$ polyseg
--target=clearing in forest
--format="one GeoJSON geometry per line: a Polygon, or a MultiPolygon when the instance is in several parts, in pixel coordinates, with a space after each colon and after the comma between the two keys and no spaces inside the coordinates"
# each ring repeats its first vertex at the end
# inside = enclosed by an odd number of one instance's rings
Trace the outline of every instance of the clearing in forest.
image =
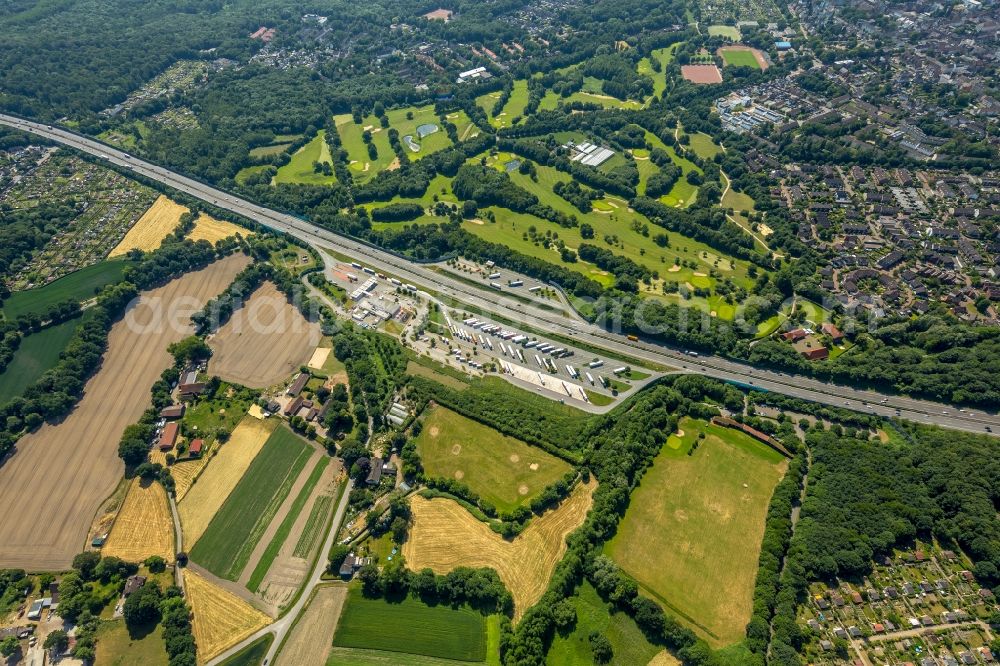
{"type": "Polygon", "coordinates": [[[440,406],[432,406],[422,420],[422,430],[416,441],[419,455],[426,473],[430,476],[460,481],[485,500],[493,504],[502,511],[509,511],[530,500],[542,490],[562,477],[572,469],[569,464],[541,450],[440,406]]]}
{"type": "Polygon", "coordinates": [[[151,251],[157,249],[165,237],[169,235],[179,223],[181,215],[189,211],[186,207],[171,200],[164,195],[160,195],[152,205],[139,219],[126,234],[116,247],[110,252],[109,257],[121,256],[133,249],[145,251],[151,251]]]}
{"type": "Polygon", "coordinates": [[[224,380],[252,388],[263,388],[277,384],[310,360],[314,350],[321,340],[319,324],[306,320],[299,311],[273,283],[268,281],[261,285],[218,331],[208,341],[213,351],[209,371],[224,380]]]}
{"type": "Polygon", "coordinates": [[[680,431],[671,436],[634,493],[617,533],[604,550],[641,585],[643,591],[717,647],[730,645],[741,640],[752,609],[752,597],[767,509],[772,492],[787,468],[787,462],[776,452],[739,431],[687,418],[680,422],[680,431]],[[691,456],[686,453],[695,443],[699,444],[691,456]]]}
{"type": "Polygon", "coordinates": [[[187,570],[184,574],[187,597],[193,613],[192,628],[198,648],[199,663],[207,662],[233,645],[243,640],[272,621],[266,615],[235,595],[208,581],[191,570],[187,570]]]}
{"type": "Polygon", "coordinates": [[[199,538],[260,451],[277,426],[277,422],[272,420],[261,421],[252,417],[245,417],[232,433],[229,439],[212,458],[205,470],[183,498],[178,507],[186,544],[194,544],[199,538]]]}
{"type": "Polygon", "coordinates": [[[124,503],[115,520],[114,525],[101,551],[103,556],[115,556],[129,562],[141,562],[151,556],[157,555],[169,562],[174,558],[174,527],[165,490],[159,483],[137,477],[132,481],[124,503]]]}
{"type": "Polygon", "coordinates": [[[409,537],[403,548],[404,559],[408,567],[415,571],[428,567],[441,575],[461,566],[494,568],[513,596],[517,618],[543,595],[555,566],[566,550],[565,537],[582,523],[591,506],[592,494],[597,484],[593,481],[578,485],[560,505],[533,519],[525,530],[511,541],[507,541],[453,500],[441,498],[431,499],[415,496],[411,499],[413,518],[409,537]]]}
{"type": "Polygon", "coordinates": [[[112,492],[122,477],[122,462],[116,451],[125,427],[137,421],[149,404],[150,387],[173,362],[166,347],[193,332],[188,316],[223,291],[249,262],[244,255],[232,255],[198,271],[191,272],[158,288],[144,292],[112,328],[99,370],[87,381],[83,397],[65,418],[22,437],[15,453],[0,468],[0,506],[4,507],[6,518],[0,522],[0,567],[25,568],[38,571],[66,569],[80,549],[97,509],[112,492]],[[147,326],[162,320],[161,313],[177,310],[177,325],[147,326]]]}

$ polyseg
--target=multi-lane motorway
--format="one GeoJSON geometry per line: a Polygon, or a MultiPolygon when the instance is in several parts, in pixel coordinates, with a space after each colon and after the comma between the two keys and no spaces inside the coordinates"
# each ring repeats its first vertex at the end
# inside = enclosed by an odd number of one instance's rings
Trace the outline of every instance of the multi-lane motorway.
{"type": "Polygon", "coordinates": [[[651,363],[683,368],[712,377],[834,406],[973,432],[1000,432],[1000,416],[979,410],[967,411],[947,405],[895,395],[888,395],[752,367],[746,364],[711,355],[694,358],[677,349],[645,340],[633,341],[599,327],[495,293],[488,293],[439,272],[318,227],[293,216],[268,209],[98,142],[60,128],[0,114],[0,124],[23,130],[87,153],[273,229],[284,232],[312,245],[337,251],[382,272],[386,272],[415,285],[432,289],[442,298],[450,298],[468,310],[491,314],[548,334],[572,338],[578,342],[651,363]]]}

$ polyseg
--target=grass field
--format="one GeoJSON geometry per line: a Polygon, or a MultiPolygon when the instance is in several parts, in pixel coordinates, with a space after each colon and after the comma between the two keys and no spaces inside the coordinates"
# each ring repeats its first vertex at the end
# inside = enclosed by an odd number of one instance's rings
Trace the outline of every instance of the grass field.
{"type": "Polygon", "coordinates": [[[723,151],[712,139],[709,135],[699,132],[689,135],[690,142],[689,147],[697,156],[703,159],[710,160],[723,151]]]}
{"type": "Polygon", "coordinates": [[[190,570],[186,570],[184,576],[187,598],[193,612],[192,629],[198,648],[199,663],[205,663],[268,624],[271,619],[239,597],[209,582],[190,570]]]}
{"type": "MultiPolygon", "coordinates": [[[[410,375],[424,377],[432,380],[456,390],[463,390],[468,388],[468,381],[459,377],[454,376],[447,374],[443,371],[430,366],[431,361],[424,363],[420,363],[411,360],[407,364],[406,373],[410,375]]],[[[439,366],[443,369],[447,366],[439,366]]]]}
{"type": "Polygon", "coordinates": [[[332,643],[337,647],[372,649],[465,661],[484,661],[486,654],[486,619],[477,611],[466,607],[452,608],[446,605],[430,606],[416,599],[408,598],[399,603],[389,602],[383,599],[367,599],[362,595],[360,587],[351,587],[332,643]]]}
{"type": "Polygon", "coordinates": [[[16,319],[22,315],[33,313],[42,313],[52,306],[67,300],[85,301],[93,297],[106,285],[121,281],[124,269],[130,263],[123,259],[115,259],[101,262],[74,272],[43,286],[29,290],[16,292],[4,301],[1,311],[6,319],[16,319]]]}
{"type": "Polygon", "coordinates": [[[133,249],[138,249],[144,251],[151,251],[158,248],[166,236],[170,234],[179,223],[181,215],[188,212],[188,208],[171,200],[164,195],[160,195],[152,205],[139,219],[126,234],[116,247],[108,254],[111,258],[122,255],[133,249]]]}
{"type": "Polygon", "coordinates": [[[159,483],[136,478],[132,482],[124,503],[116,519],[113,527],[101,552],[103,556],[115,556],[129,562],[141,562],[151,556],[156,555],[169,562],[174,559],[174,527],[165,490],[159,483]]]}
{"type": "Polygon", "coordinates": [[[681,421],[679,432],[671,436],[636,490],[616,536],[604,550],[638,582],[645,592],[718,648],[741,641],[751,613],[752,594],[769,497],[788,465],[779,454],[741,432],[686,418],[681,421]],[[691,457],[686,453],[696,441],[700,444],[691,457]]]}
{"type": "Polygon", "coordinates": [[[400,139],[407,154],[411,160],[416,160],[450,146],[451,142],[443,128],[440,120],[435,114],[433,104],[421,107],[408,107],[387,111],[390,126],[398,131],[400,139]],[[420,139],[417,134],[417,127],[425,124],[434,124],[439,130],[420,139]],[[414,141],[420,146],[419,151],[414,152],[409,149],[404,137],[408,135],[412,136],[414,141]],[[412,114],[412,118],[407,118],[407,114],[412,114]]]}
{"type": "Polygon", "coordinates": [[[403,555],[408,567],[416,571],[428,567],[441,575],[461,566],[494,568],[513,596],[517,618],[542,596],[557,562],[566,551],[565,537],[582,523],[591,505],[591,496],[597,482],[588,485],[579,484],[559,506],[533,519],[525,530],[511,541],[505,540],[453,500],[440,498],[428,500],[417,495],[411,499],[413,518],[410,536],[403,547],[403,555]]]}
{"type": "Polygon", "coordinates": [[[194,241],[205,240],[213,244],[223,239],[240,234],[245,237],[251,235],[251,232],[244,228],[230,222],[216,219],[204,214],[200,214],[196,219],[194,229],[188,233],[187,238],[194,241]]]}
{"type": "Polygon", "coordinates": [[[752,52],[745,50],[740,50],[724,48],[720,50],[724,61],[727,66],[738,66],[749,67],[755,69],[760,69],[760,65],[752,52]]]}
{"type": "Polygon", "coordinates": [[[76,318],[47,328],[23,338],[13,357],[4,370],[0,371],[0,404],[4,404],[9,400],[20,395],[58,362],[59,356],[81,323],[82,318],[76,318]]]}
{"type": "Polygon", "coordinates": [[[273,634],[268,634],[258,639],[236,654],[222,661],[219,666],[261,666],[272,643],[274,638],[273,634]]]}
{"type": "Polygon", "coordinates": [[[422,430],[417,440],[418,452],[427,475],[458,480],[467,485],[471,490],[503,511],[508,511],[528,501],[543,489],[565,475],[571,468],[569,464],[521,441],[507,436],[443,407],[434,406],[425,413],[422,430]]]}
{"type": "Polygon", "coordinates": [[[192,544],[198,541],[210,522],[247,470],[277,426],[277,422],[272,420],[262,421],[249,416],[244,418],[232,433],[229,440],[212,459],[205,470],[180,501],[178,510],[182,524],[185,543],[192,544]]]}
{"type": "Polygon", "coordinates": [[[343,114],[334,117],[334,121],[341,139],[341,143],[348,154],[350,168],[354,179],[359,183],[367,182],[380,172],[389,166],[396,156],[389,143],[388,134],[388,129],[382,129],[378,118],[372,115],[365,117],[360,125],[354,123],[351,114],[343,114]],[[372,141],[378,151],[378,156],[375,160],[371,160],[367,151],[367,147],[362,138],[363,133],[367,127],[372,135],[372,141]]]}
{"type": "Polygon", "coordinates": [[[661,649],[648,641],[631,617],[622,612],[617,612],[602,600],[593,586],[586,580],[579,588],[577,596],[572,598],[577,614],[577,621],[572,631],[565,635],[557,633],[552,642],[546,662],[550,666],[588,666],[595,663],[588,637],[593,630],[607,637],[612,646],[613,656],[609,663],[615,666],[646,666],[661,649]]]}
{"type": "Polygon", "coordinates": [[[292,144],[290,143],[280,143],[257,147],[250,150],[249,153],[250,157],[255,158],[267,157],[279,154],[286,151],[292,144]]]}
{"type": "MultiPolygon", "coordinates": [[[[313,491],[320,477],[329,463],[329,458],[322,458],[316,463],[285,517],[282,521],[250,577],[247,587],[252,591],[256,592],[290,533],[294,524],[313,491]]],[[[306,549],[304,557],[309,553],[306,549]]]]}
{"type": "Polygon", "coordinates": [[[285,427],[280,427],[274,432],[209,524],[190,552],[192,559],[219,576],[232,580],[238,579],[257,543],[274,517],[314,449],[285,427]]]}
{"type": "Polygon", "coordinates": [[[724,25],[712,25],[708,27],[708,34],[711,36],[720,36],[725,37],[736,43],[741,40],[741,32],[737,27],[724,25]]]}
{"type": "Polygon", "coordinates": [[[167,666],[168,660],[163,635],[162,625],[157,625],[149,631],[140,631],[135,635],[131,635],[123,620],[114,620],[101,622],[96,635],[97,642],[95,663],[105,666],[167,666]]]}
{"type": "Polygon", "coordinates": [[[332,159],[329,148],[325,140],[325,130],[320,130],[315,137],[292,155],[290,161],[279,169],[274,178],[274,184],[285,183],[289,184],[326,185],[336,182],[336,178],[332,174],[328,176],[314,171],[313,164],[316,162],[332,164],[332,159]]]}

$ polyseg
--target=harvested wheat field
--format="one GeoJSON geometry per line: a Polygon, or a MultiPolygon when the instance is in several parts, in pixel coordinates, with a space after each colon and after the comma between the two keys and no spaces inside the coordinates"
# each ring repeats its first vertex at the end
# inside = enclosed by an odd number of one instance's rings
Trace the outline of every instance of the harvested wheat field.
{"type": "Polygon", "coordinates": [[[103,556],[115,556],[129,562],[141,562],[154,554],[172,562],[174,555],[174,537],[173,522],[165,490],[159,483],[137,478],[132,481],[125,501],[114,523],[113,527],[101,552],[103,556]]]}
{"type": "Polygon", "coordinates": [[[245,417],[233,431],[228,441],[218,449],[218,453],[211,457],[210,463],[178,504],[178,511],[181,521],[185,544],[194,544],[201,536],[211,520],[240,480],[277,425],[277,420],[261,421],[252,417],[245,417]]]}
{"type": "Polygon", "coordinates": [[[170,468],[171,474],[175,482],[175,496],[177,501],[181,501],[193,485],[198,476],[207,464],[211,458],[212,453],[215,449],[217,445],[211,444],[201,457],[195,459],[178,461],[170,468]]]}
{"type": "Polygon", "coordinates": [[[296,666],[308,664],[325,664],[332,645],[334,634],[347,596],[348,586],[341,584],[318,587],[290,633],[275,663],[283,666],[296,666]]]}
{"type": "Polygon", "coordinates": [[[209,371],[225,380],[253,388],[264,388],[279,383],[310,360],[322,336],[318,324],[307,321],[301,314],[271,282],[264,282],[209,341],[213,353],[209,371]]]}
{"type": "Polygon", "coordinates": [[[416,571],[429,567],[440,575],[460,566],[494,568],[513,596],[515,607],[515,619],[542,597],[555,566],[566,550],[565,538],[581,524],[590,508],[596,481],[592,480],[589,484],[579,484],[559,506],[534,519],[524,531],[512,541],[506,541],[453,500],[441,498],[429,499],[415,495],[411,500],[413,518],[409,537],[403,548],[403,555],[408,567],[416,571]]]}
{"type": "Polygon", "coordinates": [[[205,663],[221,653],[231,646],[241,641],[272,621],[266,615],[232,593],[211,583],[192,571],[187,569],[184,575],[187,597],[193,613],[192,628],[198,648],[198,663],[205,663]]]}
{"type": "Polygon", "coordinates": [[[116,247],[110,252],[109,257],[114,257],[122,255],[133,249],[148,251],[157,249],[165,237],[170,234],[179,223],[181,215],[189,211],[186,207],[176,203],[162,194],[130,229],[116,247]]]}
{"type": "Polygon", "coordinates": [[[213,245],[220,240],[240,234],[245,237],[252,233],[240,226],[224,220],[218,220],[203,213],[195,220],[195,225],[191,232],[188,233],[187,238],[194,241],[205,240],[213,244],[213,245]]]}
{"type": "Polygon", "coordinates": [[[174,361],[165,348],[193,332],[188,316],[224,290],[250,261],[243,255],[234,255],[142,294],[129,308],[122,320],[113,325],[99,371],[86,383],[84,395],[70,414],[58,424],[47,424],[22,438],[11,458],[0,467],[0,506],[4,507],[5,519],[0,522],[0,567],[25,568],[35,571],[68,569],[74,555],[83,549],[94,514],[118,484],[124,469],[116,451],[124,427],[137,421],[149,403],[149,388],[174,361]],[[177,326],[144,327],[170,308],[176,306],[177,326]]]}

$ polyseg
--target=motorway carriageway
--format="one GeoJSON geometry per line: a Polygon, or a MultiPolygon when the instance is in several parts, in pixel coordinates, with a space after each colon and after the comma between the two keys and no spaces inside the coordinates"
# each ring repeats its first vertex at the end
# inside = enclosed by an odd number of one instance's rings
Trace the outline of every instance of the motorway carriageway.
{"type": "Polygon", "coordinates": [[[651,363],[682,368],[711,377],[829,405],[887,417],[894,417],[972,432],[1000,432],[1000,417],[980,411],[968,412],[947,405],[895,395],[884,394],[753,367],[717,356],[693,357],[663,344],[627,340],[624,336],[504,297],[502,293],[485,292],[439,272],[318,227],[293,216],[268,209],[159,166],[136,158],[102,143],[56,127],[0,114],[0,123],[38,135],[97,157],[276,230],[284,232],[312,245],[330,249],[358,260],[376,270],[390,273],[419,287],[432,286],[434,290],[455,300],[472,313],[477,309],[546,333],[575,339],[587,344],[651,363]]]}

